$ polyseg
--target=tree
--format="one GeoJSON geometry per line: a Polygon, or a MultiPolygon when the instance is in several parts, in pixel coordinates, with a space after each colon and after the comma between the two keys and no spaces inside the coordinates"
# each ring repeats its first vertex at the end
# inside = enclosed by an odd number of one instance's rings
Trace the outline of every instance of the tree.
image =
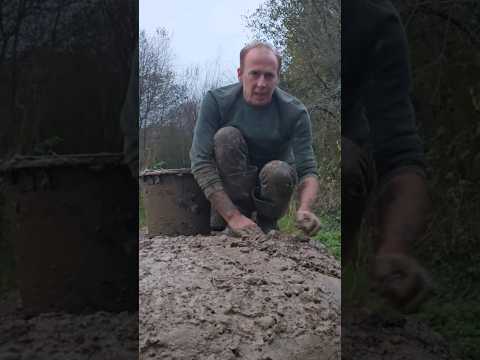
{"type": "Polygon", "coordinates": [[[144,49],[144,65],[140,64],[140,86],[141,106],[143,106],[143,116],[141,111],[140,145],[142,150],[140,154],[140,168],[154,168],[161,164],[165,167],[189,167],[189,152],[193,135],[193,131],[202,99],[208,90],[221,86],[227,82],[232,82],[232,78],[222,73],[218,59],[204,66],[194,65],[189,66],[183,73],[179,74],[173,71],[172,54],[170,50],[169,39],[165,31],[157,31],[155,42],[147,38],[144,32],[141,36],[140,56],[142,59],[142,38],[144,49]]]}
{"type": "Polygon", "coordinates": [[[9,157],[15,154],[30,154],[55,138],[63,139],[51,150],[57,153],[75,153],[116,152],[122,148],[122,136],[118,120],[129,76],[131,53],[137,43],[136,7],[130,0],[17,0],[0,1],[0,96],[5,104],[0,110],[0,157],[9,157]],[[88,130],[89,142],[85,140],[88,130]]]}
{"type": "Polygon", "coordinates": [[[139,47],[139,83],[140,105],[140,127],[143,128],[155,123],[161,123],[170,109],[180,103],[185,98],[185,90],[176,81],[173,66],[172,53],[170,47],[170,39],[165,29],[159,28],[152,36],[148,35],[144,30],[140,32],[139,47]]]}

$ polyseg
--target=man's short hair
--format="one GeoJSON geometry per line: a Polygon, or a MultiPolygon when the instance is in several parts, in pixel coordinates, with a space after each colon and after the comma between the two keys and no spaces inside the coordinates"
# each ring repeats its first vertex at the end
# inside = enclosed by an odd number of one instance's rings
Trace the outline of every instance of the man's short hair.
{"type": "Polygon", "coordinates": [[[277,60],[278,66],[277,73],[279,76],[280,72],[282,63],[282,59],[280,54],[270,43],[262,41],[252,41],[244,46],[240,52],[240,68],[242,68],[243,69],[245,58],[247,54],[251,49],[258,48],[265,48],[271,51],[275,56],[277,60]]]}

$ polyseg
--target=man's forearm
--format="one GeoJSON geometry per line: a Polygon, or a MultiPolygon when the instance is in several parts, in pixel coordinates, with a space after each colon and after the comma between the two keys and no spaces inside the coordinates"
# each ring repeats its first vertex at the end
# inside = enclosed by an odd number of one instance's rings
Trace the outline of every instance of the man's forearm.
{"type": "Polygon", "coordinates": [[[199,167],[192,165],[192,173],[197,183],[200,187],[207,198],[207,199],[215,192],[220,190],[224,191],[223,185],[216,166],[212,161],[210,164],[199,167]]]}
{"type": "Polygon", "coordinates": [[[317,198],[319,186],[317,178],[314,176],[308,176],[301,181],[298,187],[298,191],[299,209],[297,210],[307,211],[311,211],[312,208],[317,198]]]}
{"type": "Polygon", "coordinates": [[[377,254],[406,253],[410,245],[416,240],[421,237],[425,229],[427,219],[430,205],[425,178],[419,174],[414,172],[404,172],[393,176],[387,183],[380,195],[379,200],[378,218],[379,220],[379,237],[376,246],[377,254]]]}
{"type": "Polygon", "coordinates": [[[223,188],[223,185],[220,180],[216,166],[212,165],[213,166],[204,167],[193,172],[196,180],[202,189],[205,195],[210,202],[211,206],[221,215],[224,220],[228,222],[233,217],[240,214],[240,212],[223,188]]]}
{"type": "Polygon", "coordinates": [[[224,190],[220,190],[213,193],[209,196],[208,200],[210,201],[211,205],[223,218],[228,223],[232,218],[241,214],[237,207],[233,203],[230,198],[224,190]]]}

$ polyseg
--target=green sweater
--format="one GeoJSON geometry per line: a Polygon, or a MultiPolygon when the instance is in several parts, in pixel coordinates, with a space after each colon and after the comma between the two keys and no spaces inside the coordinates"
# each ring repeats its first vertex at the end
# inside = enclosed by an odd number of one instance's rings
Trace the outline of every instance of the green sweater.
{"type": "Polygon", "coordinates": [[[247,104],[243,98],[242,85],[238,83],[209,91],[203,99],[194,132],[193,141],[190,154],[192,173],[207,197],[217,191],[224,189],[214,160],[214,150],[213,137],[220,128],[227,126],[233,126],[240,130],[244,137],[248,147],[251,164],[257,166],[259,170],[268,162],[274,160],[281,160],[285,161],[294,167],[301,181],[307,175],[317,176],[317,166],[312,147],[311,125],[309,116],[305,107],[299,100],[278,88],[274,92],[271,103],[264,107],[253,107],[247,104]]]}

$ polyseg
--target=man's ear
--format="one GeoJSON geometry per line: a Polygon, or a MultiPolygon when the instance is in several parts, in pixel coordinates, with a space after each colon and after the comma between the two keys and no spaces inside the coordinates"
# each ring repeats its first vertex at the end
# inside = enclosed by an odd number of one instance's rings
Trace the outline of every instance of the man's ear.
{"type": "Polygon", "coordinates": [[[240,67],[238,68],[237,69],[237,76],[239,81],[241,81],[241,80],[243,73],[242,68],[240,67]]]}

